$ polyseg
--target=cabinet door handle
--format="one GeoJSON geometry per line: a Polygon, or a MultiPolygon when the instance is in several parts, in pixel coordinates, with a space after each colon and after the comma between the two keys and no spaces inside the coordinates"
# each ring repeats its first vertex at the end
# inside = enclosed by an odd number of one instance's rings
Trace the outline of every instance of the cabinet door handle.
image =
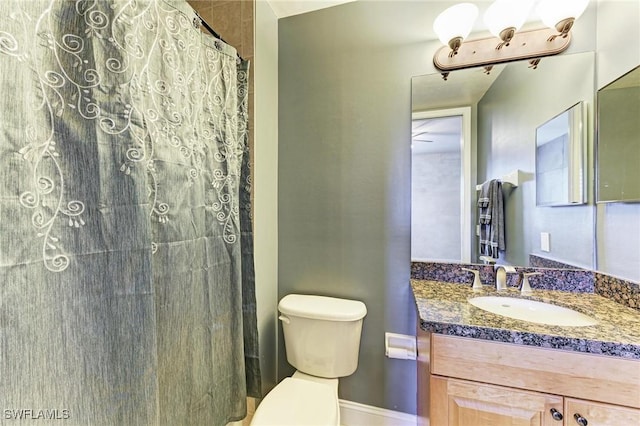
{"type": "Polygon", "coordinates": [[[574,418],[577,424],[581,426],[587,426],[588,424],[588,422],[586,418],[582,417],[579,413],[575,413],[574,416],[574,418]]]}
{"type": "Polygon", "coordinates": [[[563,416],[561,412],[554,408],[551,408],[550,411],[551,414],[553,419],[557,421],[559,421],[563,420],[563,416]]]}

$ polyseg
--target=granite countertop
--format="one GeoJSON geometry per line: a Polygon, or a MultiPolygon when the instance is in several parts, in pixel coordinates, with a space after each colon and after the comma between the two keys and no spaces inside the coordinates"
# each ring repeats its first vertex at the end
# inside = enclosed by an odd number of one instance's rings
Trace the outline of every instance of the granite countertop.
{"type": "Polygon", "coordinates": [[[517,288],[510,288],[498,293],[493,286],[485,285],[483,292],[473,292],[470,285],[427,280],[412,279],[411,284],[419,315],[420,325],[423,330],[441,334],[525,345],[634,359],[640,359],[640,312],[593,293],[579,293],[554,290],[534,290],[530,296],[521,296],[517,288]],[[575,327],[538,324],[514,319],[491,313],[471,305],[466,301],[474,296],[506,296],[532,299],[567,307],[591,316],[598,321],[598,325],[575,327]]]}

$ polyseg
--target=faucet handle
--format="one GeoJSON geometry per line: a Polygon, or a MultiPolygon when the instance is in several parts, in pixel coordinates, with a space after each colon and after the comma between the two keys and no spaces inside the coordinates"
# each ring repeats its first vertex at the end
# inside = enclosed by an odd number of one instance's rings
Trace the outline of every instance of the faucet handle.
{"type": "Polygon", "coordinates": [[[480,272],[479,270],[475,270],[463,267],[462,270],[468,271],[474,273],[474,279],[472,287],[473,292],[474,291],[482,291],[483,289],[482,283],[479,276],[480,272]]]}
{"type": "Polygon", "coordinates": [[[521,294],[526,295],[532,294],[532,290],[528,279],[530,276],[541,275],[543,275],[539,272],[532,272],[528,273],[523,273],[523,278],[521,288],[521,294]]]}

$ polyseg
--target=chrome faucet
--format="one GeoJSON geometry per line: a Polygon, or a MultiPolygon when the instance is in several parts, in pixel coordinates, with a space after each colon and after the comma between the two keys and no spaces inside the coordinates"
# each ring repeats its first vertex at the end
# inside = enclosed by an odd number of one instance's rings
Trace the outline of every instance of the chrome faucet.
{"type": "Polygon", "coordinates": [[[496,278],[496,290],[501,291],[507,289],[507,285],[506,274],[509,273],[515,273],[516,271],[514,267],[506,265],[494,265],[496,278]]]}

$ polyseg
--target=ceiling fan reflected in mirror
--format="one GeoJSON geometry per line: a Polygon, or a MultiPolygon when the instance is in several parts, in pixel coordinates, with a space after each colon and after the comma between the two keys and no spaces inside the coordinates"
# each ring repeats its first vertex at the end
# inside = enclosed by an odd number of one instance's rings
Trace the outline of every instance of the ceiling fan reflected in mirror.
{"type": "Polygon", "coordinates": [[[461,129],[461,120],[460,116],[446,116],[448,117],[428,118],[415,118],[412,122],[412,146],[414,153],[418,154],[451,152],[459,149],[460,145],[461,129]]]}
{"type": "Polygon", "coordinates": [[[426,131],[421,131],[423,132],[412,132],[412,140],[413,142],[434,143],[433,139],[428,137],[429,134],[430,136],[430,132],[426,131]]]}

